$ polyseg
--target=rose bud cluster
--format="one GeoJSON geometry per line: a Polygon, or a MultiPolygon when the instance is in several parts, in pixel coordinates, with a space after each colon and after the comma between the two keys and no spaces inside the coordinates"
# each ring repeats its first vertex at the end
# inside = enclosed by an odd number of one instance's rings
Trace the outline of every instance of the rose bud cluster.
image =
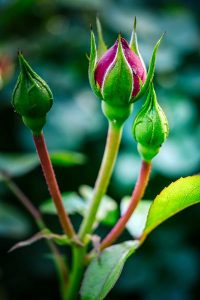
{"type": "MultiPolygon", "coordinates": [[[[94,92],[102,101],[102,109],[106,117],[111,121],[115,121],[123,124],[124,122],[129,116],[132,110],[133,104],[149,87],[149,84],[153,77],[155,65],[156,52],[159,46],[161,40],[159,40],[154,49],[149,67],[148,74],[147,74],[145,65],[139,51],[138,47],[136,31],[136,20],[135,22],[130,44],[119,34],[118,38],[112,47],[105,51],[105,45],[104,43],[102,48],[104,51],[100,51],[96,49],[96,44],[93,32],[91,32],[91,49],[89,63],[89,78],[90,84],[94,92]],[[97,57],[100,52],[101,56],[97,57]]],[[[99,40],[102,44],[102,35],[99,35],[99,40]]]]}
{"type": "Polygon", "coordinates": [[[34,72],[30,66],[21,53],[19,53],[20,68],[21,70],[18,79],[17,83],[13,92],[13,96],[12,103],[17,113],[19,113],[22,117],[24,124],[31,129],[34,135],[38,135],[42,133],[41,132],[46,122],[46,115],[52,106],[53,102],[53,96],[51,91],[49,87],[45,81],[38,75],[34,72]]]}
{"type": "Polygon", "coordinates": [[[144,104],[141,109],[138,113],[134,121],[132,129],[134,138],[138,143],[138,150],[143,160],[147,161],[151,161],[155,155],[156,156],[159,151],[161,146],[168,136],[169,132],[168,122],[166,117],[162,109],[158,104],[156,94],[152,84],[151,84],[147,98],[144,104]]]}

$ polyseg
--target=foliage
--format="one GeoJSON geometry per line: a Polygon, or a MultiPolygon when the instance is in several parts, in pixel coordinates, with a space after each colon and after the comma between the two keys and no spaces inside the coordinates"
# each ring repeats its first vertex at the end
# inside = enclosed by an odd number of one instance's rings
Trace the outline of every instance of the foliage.
{"type": "MultiPolygon", "coordinates": [[[[121,241],[130,239],[129,234],[138,240],[144,229],[143,238],[162,222],[183,209],[199,201],[199,176],[190,176],[199,172],[199,135],[200,131],[198,114],[199,106],[199,60],[198,41],[199,21],[196,2],[190,0],[190,4],[152,1],[101,1],[97,0],[57,1],[18,0],[16,1],[0,1],[0,68],[2,56],[6,62],[6,67],[0,77],[0,171],[4,171],[16,180],[17,184],[29,195],[34,205],[38,206],[44,217],[47,227],[57,234],[58,228],[55,216],[55,206],[48,197],[47,189],[39,179],[41,169],[37,167],[39,162],[28,130],[20,125],[18,117],[13,115],[10,108],[11,93],[18,73],[16,57],[16,49],[22,50],[35,69],[51,86],[55,99],[55,103],[44,131],[62,193],[65,207],[77,229],[81,220],[86,214],[93,190],[94,179],[97,173],[104,143],[106,124],[100,110],[99,103],[92,94],[86,77],[88,60],[84,55],[89,52],[89,23],[95,24],[96,14],[100,14],[100,18],[105,30],[104,39],[109,46],[113,43],[120,29],[126,38],[130,35],[134,16],[137,15],[140,47],[145,63],[149,61],[153,46],[163,31],[167,31],[158,51],[156,67],[155,83],[158,99],[167,115],[170,127],[169,138],[154,161],[151,182],[143,199],[155,199],[152,205],[144,228],[150,200],[141,201],[126,226],[127,230],[121,237],[121,241]],[[165,200],[171,204],[166,207],[165,200]],[[177,180],[181,176],[185,177],[177,180]]],[[[199,205],[166,222],[160,227],[129,260],[118,282],[109,294],[108,299],[136,299],[161,300],[179,298],[184,300],[199,299],[198,276],[199,247],[197,241],[199,230],[199,205]]],[[[0,298],[25,299],[30,296],[35,299],[58,299],[51,261],[43,260],[43,254],[48,251],[41,241],[34,246],[9,254],[4,254],[12,245],[21,240],[28,239],[40,230],[30,225],[29,218],[4,184],[6,179],[0,174],[0,236],[1,252],[0,271],[3,277],[0,293],[0,298]],[[33,289],[33,281],[35,286],[40,288],[33,289]]],[[[141,102],[134,105],[134,112],[125,125],[122,144],[113,177],[106,197],[102,202],[94,227],[96,235],[104,237],[117,220],[119,215],[117,203],[123,198],[120,207],[122,215],[127,208],[130,197],[123,197],[130,194],[137,177],[140,161],[130,130],[132,120],[141,106],[141,102]]],[[[101,258],[108,255],[110,264],[115,259],[120,266],[112,278],[117,279],[124,263],[117,254],[129,255],[121,243],[106,249],[90,263],[85,275],[89,278],[90,270],[95,268],[89,280],[100,288],[105,282],[105,278],[96,282],[101,273],[101,258]]],[[[99,254],[99,242],[92,233],[85,238],[99,254]]],[[[82,293],[96,292],[87,279],[83,280],[82,293]]],[[[109,277],[108,286],[100,292],[99,297],[105,296],[114,283],[109,277]]],[[[69,249],[62,245],[61,253],[67,254],[67,259],[72,258],[69,249]]],[[[54,238],[46,240],[51,242],[54,238]]]]}

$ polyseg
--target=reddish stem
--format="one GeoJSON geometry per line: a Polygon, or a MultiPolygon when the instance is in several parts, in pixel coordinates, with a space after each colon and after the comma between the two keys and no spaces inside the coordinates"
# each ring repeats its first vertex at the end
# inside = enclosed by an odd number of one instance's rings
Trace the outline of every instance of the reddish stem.
{"type": "Polygon", "coordinates": [[[43,134],[42,134],[38,136],[33,135],[33,137],[35,144],[40,160],[43,171],[49,191],[51,195],[57,210],[60,221],[65,233],[70,237],[74,237],[75,239],[75,232],[72,224],[67,213],[66,213],[62,200],[62,198],[57,182],[53,168],[47,148],[43,134]]]}
{"type": "Polygon", "coordinates": [[[127,223],[134,211],[141,198],[143,197],[148,182],[151,169],[151,162],[142,161],[141,170],[136,185],[132,194],[132,197],[128,208],[124,215],[122,216],[107,236],[105,237],[100,246],[101,251],[102,250],[107,247],[111,245],[120,235],[123,231],[124,230],[127,223]]]}

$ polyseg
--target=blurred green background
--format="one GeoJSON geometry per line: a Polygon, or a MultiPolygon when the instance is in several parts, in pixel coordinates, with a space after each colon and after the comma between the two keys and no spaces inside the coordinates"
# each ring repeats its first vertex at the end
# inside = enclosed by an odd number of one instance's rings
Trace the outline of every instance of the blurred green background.
{"type": "MultiPolygon", "coordinates": [[[[81,152],[87,157],[86,162],[72,166],[55,168],[62,191],[77,191],[81,184],[94,185],[104,147],[107,127],[107,123],[101,112],[100,103],[91,92],[87,76],[88,61],[86,56],[89,51],[90,23],[95,28],[96,14],[100,17],[103,26],[106,43],[111,47],[120,31],[125,38],[130,38],[134,16],[137,16],[139,46],[144,59],[147,65],[154,45],[162,33],[167,32],[158,53],[155,80],[158,99],[168,118],[170,127],[170,135],[154,162],[150,184],[145,195],[145,199],[153,199],[166,185],[180,177],[198,173],[200,165],[200,125],[199,121],[200,99],[200,5],[194,0],[171,1],[161,0],[106,0],[0,0],[0,152],[21,154],[34,152],[34,147],[29,130],[24,127],[19,117],[14,113],[10,103],[12,93],[19,71],[16,51],[21,50],[34,69],[48,82],[53,92],[55,101],[53,108],[48,116],[48,122],[44,131],[49,149],[81,152]]],[[[200,234],[200,207],[196,206],[189,209],[167,222],[154,232],[138,252],[127,263],[118,283],[106,299],[149,300],[185,300],[200,299],[200,234]]],[[[53,264],[44,240],[29,247],[7,254],[8,249],[15,243],[31,236],[37,231],[33,220],[2,182],[0,182],[0,300],[7,300],[47,300],[59,299],[58,287],[53,264]]],[[[142,104],[136,103],[134,112],[126,124],[119,156],[109,189],[108,194],[119,202],[122,197],[130,194],[137,177],[140,161],[130,130],[133,117],[142,104]]],[[[30,172],[13,172],[16,182],[37,206],[49,196],[39,167],[30,167],[30,172]]],[[[45,220],[53,231],[60,231],[56,217],[46,215],[45,220]]],[[[5,160],[5,156],[0,154],[0,168],[15,168],[15,164],[5,160]]],[[[99,231],[103,236],[108,231],[108,227],[102,225],[99,231]]],[[[130,239],[129,232],[125,232],[121,239],[130,239]]],[[[73,220],[77,225],[81,220],[75,215],[73,220]]]]}

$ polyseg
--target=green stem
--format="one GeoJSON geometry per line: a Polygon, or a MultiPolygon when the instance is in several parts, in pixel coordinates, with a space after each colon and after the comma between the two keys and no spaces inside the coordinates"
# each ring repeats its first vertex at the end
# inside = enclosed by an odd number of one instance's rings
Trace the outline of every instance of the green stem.
{"type": "Polygon", "coordinates": [[[72,250],[73,258],[72,256],[73,262],[72,271],[70,277],[69,285],[69,289],[67,295],[66,300],[73,300],[77,299],[77,296],[79,291],[80,285],[84,270],[84,259],[87,249],[86,247],[78,248],[78,246],[74,246],[72,250]]]}
{"type": "Polygon", "coordinates": [[[116,124],[113,122],[109,122],[109,126],[107,140],[104,154],[102,162],[94,188],[94,191],[90,206],[86,217],[81,225],[79,232],[79,238],[83,241],[85,236],[92,231],[92,227],[94,223],[99,205],[103,196],[105,195],[112,173],[118,152],[121,139],[123,126],[116,124]]]}
{"type": "Polygon", "coordinates": [[[109,234],[105,237],[100,246],[101,251],[102,250],[109,246],[118,238],[125,228],[126,225],[128,221],[133,213],[139,202],[143,196],[148,183],[151,169],[151,162],[142,161],[141,170],[140,169],[140,174],[136,183],[136,185],[133,191],[130,203],[128,208],[124,214],[118,221],[109,234]]]}
{"type": "MultiPolygon", "coordinates": [[[[106,145],[102,162],[95,185],[94,190],[93,196],[91,202],[87,215],[84,219],[79,231],[79,238],[83,243],[86,235],[92,231],[93,224],[94,224],[98,208],[100,204],[102,198],[106,192],[112,173],[113,169],[116,159],[121,139],[123,126],[113,122],[109,122],[109,126],[106,145]]],[[[67,300],[75,300],[77,297],[84,269],[85,254],[87,250],[87,246],[80,248],[74,246],[73,251],[73,261],[72,272],[70,278],[70,282],[67,300]]]]}
{"type": "MultiPolygon", "coordinates": [[[[8,175],[3,172],[0,172],[0,173],[4,180],[7,186],[10,190],[33,217],[39,229],[39,230],[43,230],[47,228],[42,218],[42,216],[39,210],[32,204],[30,200],[15,183],[10,179],[8,175]]],[[[62,299],[64,300],[66,292],[68,279],[68,270],[63,258],[62,257],[57,247],[54,243],[54,242],[50,240],[46,240],[46,242],[50,250],[52,251],[55,265],[59,279],[60,287],[60,291],[62,299]]]]}

